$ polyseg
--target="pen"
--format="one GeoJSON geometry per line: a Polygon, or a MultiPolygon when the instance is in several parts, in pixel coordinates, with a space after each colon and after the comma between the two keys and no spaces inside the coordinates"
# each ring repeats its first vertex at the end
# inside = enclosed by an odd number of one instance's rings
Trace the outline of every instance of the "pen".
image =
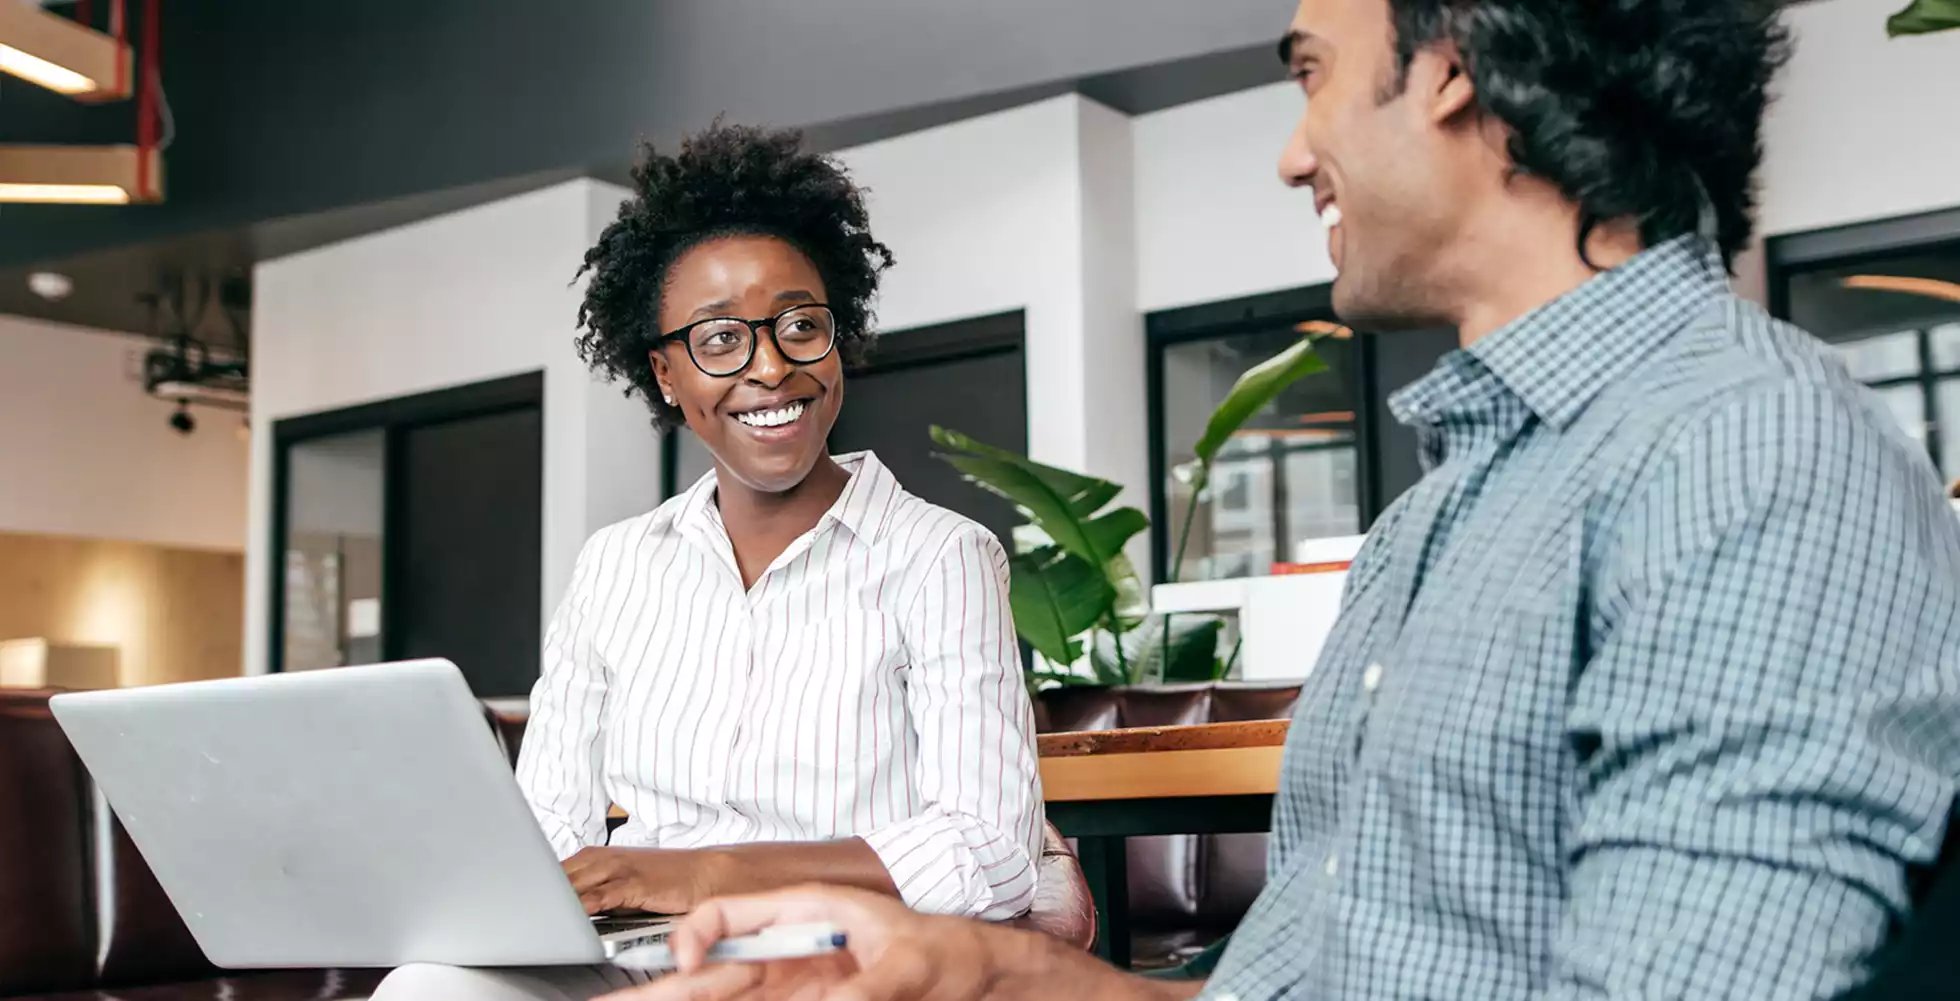
{"type": "MultiPolygon", "coordinates": [[[[848,935],[831,924],[779,925],[752,935],[721,940],[709,948],[706,957],[707,962],[760,962],[812,957],[835,952],[845,948],[848,935]]],[[[628,949],[612,960],[614,966],[646,972],[670,971],[676,968],[671,951],[665,942],[628,949]]]]}

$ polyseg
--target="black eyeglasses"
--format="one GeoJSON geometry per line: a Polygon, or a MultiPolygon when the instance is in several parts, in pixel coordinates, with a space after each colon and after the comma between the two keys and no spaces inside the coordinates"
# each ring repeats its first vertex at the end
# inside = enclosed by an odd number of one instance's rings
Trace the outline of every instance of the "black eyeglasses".
{"type": "Polygon", "coordinates": [[[771,318],[752,320],[733,317],[717,317],[700,320],[658,337],[656,343],[678,340],[685,344],[690,358],[699,370],[712,377],[732,376],[746,369],[754,358],[758,328],[767,327],[777,351],[785,360],[798,365],[809,365],[823,360],[835,347],[836,320],[830,308],[822,304],[804,304],[787,309],[771,318]]]}

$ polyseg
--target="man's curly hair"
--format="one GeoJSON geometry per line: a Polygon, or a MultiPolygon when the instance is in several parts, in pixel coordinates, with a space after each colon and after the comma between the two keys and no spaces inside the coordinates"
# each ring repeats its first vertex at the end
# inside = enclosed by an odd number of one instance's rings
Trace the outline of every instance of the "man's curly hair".
{"type": "Polygon", "coordinates": [[[1399,63],[1405,72],[1416,51],[1441,39],[1454,42],[1467,66],[1482,108],[1509,127],[1508,155],[1516,168],[1554,184],[1582,207],[1581,252],[1591,231],[1605,219],[1634,218],[1647,245],[1697,230],[1705,203],[1714,213],[1714,236],[1728,265],[1750,240],[1756,199],[1754,177],[1762,157],[1761,127],[1770,81],[1789,56],[1789,36],[1764,0],[1390,0],[1399,63]]]}
{"type": "Polygon", "coordinates": [[[679,409],[663,402],[647,356],[661,333],[657,320],[670,269],[684,252],[708,240],[735,235],[763,235],[781,238],[808,256],[824,282],[826,298],[837,320],[837,350],[848,365],[860,361],[872,338],[873,304],[880,276],[894,261],[888,248],[871,237],[862,193],[835,159],[803,149],[801,133],[722,125],[718,120],[713,127],[684,140],[677,155],[664,155],[645,143],[632,173],[633,193],[585,256],[578,275],[593,274],[578,313],[580,356],[597,372],[629,384],[627,392],[642,395],[652,411],[655,427],[663,430],[683,423],[679,409]]]}

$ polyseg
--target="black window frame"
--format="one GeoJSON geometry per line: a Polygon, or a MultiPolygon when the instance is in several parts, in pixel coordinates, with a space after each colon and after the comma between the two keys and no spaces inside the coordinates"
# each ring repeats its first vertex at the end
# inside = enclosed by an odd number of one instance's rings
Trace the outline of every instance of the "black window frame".
{"type": "MultiPolygon", "coordinates": [[[[388,623],[394,621],[391,595],[399,595],[399,565],[387,541],[399,535],[400,435],[412,428],[532,408],[545,412],[545,377],[542,370],[328,411],[280,419],[272,425],[272,470],[267,579],[267,671],[273,673],[284,672],[285,606],[285,555],[289,524],[292,447],[313,440],[376,430],[384,434],[384,475],[382,571],[382,659],[392,660],[388,623]]],[[[544,467],[544,446],[540,445],[540,474],[544,467]]]]}
{"type": "MultiPolygon", "coordinates": [[[[1960,206],[1950,208],[1768,237],[1764,244],[1766,295],[1771,315],[1791,321],[1791,281],[1799,272],[1882,263],[1901,256],[1944,252],[1960,254],[1960,206]]],[[[1934,467],[1944,476],[1941,417],[1937,397],[1940,384],[1960,379],[1960,367],[1934,368],[1929,327],[1899,329],[1916,334],[1918,369],[1910,375],[1865,381],[1874,390],[1916,385],[1921,393],[1925,448],[1934,467]]],[[[1951,417],[1960,425],[1960,413],[1951,417]]]]}
{"type": "MultiPolygon", "coordinates": [[[[1165,464],[1164,361],[1168,347],[1252,333],[1267,333],[1278,327],[1310,321],[1339,322],[1333,312],[1331,282],[1226,301],[1163,310],[1146,315],[1146,396],[1151,518],[1151,580],[1163,582],[1170,561],[1168,471],[1165,464]]],[[[1353,380],[1349,387],[1355,403],[1355,447],[1357,458],[1357,502],[1361,517],[1360,532],[1368,531],[1391,498],[1383,498],[1380,429],[1371,404],[1381,390],[1377,376],[1379,346],[1377,337],[1356,331],[1353,380]]],[[[1284,484],[1275,485],[1275,531],[1284,523],[1284,484]]]]}

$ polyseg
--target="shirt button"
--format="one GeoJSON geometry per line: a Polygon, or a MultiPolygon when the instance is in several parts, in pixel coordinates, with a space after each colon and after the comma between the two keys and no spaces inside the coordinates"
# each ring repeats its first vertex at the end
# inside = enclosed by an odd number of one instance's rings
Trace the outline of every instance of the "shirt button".
{"type": "Polygon", "coordinates": [[[1330,852],[1326,857],[1324,861],[1323,870],[1327,876],[1332,877],[1336,875],[1338,870],[1338,857],[1337,853],[1330,852]]]}
{"type": "Polygon", "coordinates": [[[1386,669],[1379,662],[1369,664],[1365,669],[1362,681],[1365,692],[1373,694],[1378,688],[1386,669]]]}

